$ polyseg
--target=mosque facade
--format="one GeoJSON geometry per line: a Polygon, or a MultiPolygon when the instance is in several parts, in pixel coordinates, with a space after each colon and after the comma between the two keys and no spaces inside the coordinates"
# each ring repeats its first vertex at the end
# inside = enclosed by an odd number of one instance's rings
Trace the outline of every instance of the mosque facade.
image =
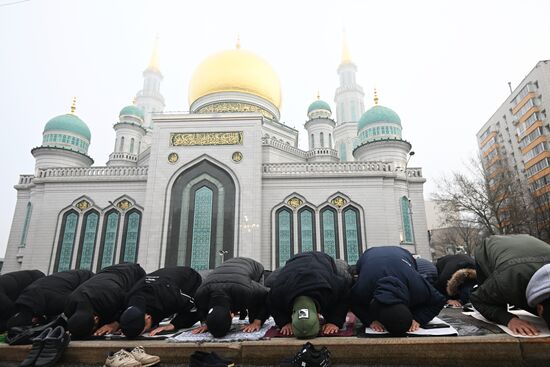
{"type": "Polygon", "coordinates": [[[164,99],[160,91],[162,79],[156,50],[143,76],[144,83],[133,104],[122,108],[113,127],[115,132],[114,148],[105,166],[97,166],[88,154],[91,137],[90,128],[75,113],[74,103],[70,113],[51,118],[45,125],[42,144],[30,150],[36,161],[34,174],[22,174],[16,186],[17,200],[2,272],[36,268],[48,273],[71,269],[89,269],[95,271],[118,262],[139,262],[148,272],[164,266],[189,265],[199,270],[213,268],[229,257],[244,256],[260,260],[268,270],[280,267],[292,254],[317,249],[354,265],[362,251],[374,246],[398,245],[430,260],[421,168],[408,168],[412,145],[403,139],[401,119],[392,109],[379,105],[376,93],[373,105],[365,111],[365,94],[356,80],[357,69],[344,43],[341,63],[337,70],[339,84],[334,97],[335,115],[330,104],[318,98],[307,109],[308,148],[299,147],[297,130],[280,121],[281,87],[277,75],[266,60],[238,46],[209,56],[194,71],[189,88],[189,113],[164,113],[164,99]]]}

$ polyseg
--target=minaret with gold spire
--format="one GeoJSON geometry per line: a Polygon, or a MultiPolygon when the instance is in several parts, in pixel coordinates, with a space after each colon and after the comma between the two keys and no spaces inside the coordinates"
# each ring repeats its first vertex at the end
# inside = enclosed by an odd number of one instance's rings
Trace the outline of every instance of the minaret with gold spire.
{"type": "Polygon", "coordinates": [[[162,112],[165,106],[164,98],[160,92],[160,85],[163,79],[163,76],[160,71],[159,60],[159,38],[157,35],[154,45],[153,50],[148,67],[144,70],[143,75],[144,80],[143,89],[136,94],[135,105],[142,109],[144,112],[144,126],[147,128],[151,128],[151,118],[153,113],[162,112]]]}

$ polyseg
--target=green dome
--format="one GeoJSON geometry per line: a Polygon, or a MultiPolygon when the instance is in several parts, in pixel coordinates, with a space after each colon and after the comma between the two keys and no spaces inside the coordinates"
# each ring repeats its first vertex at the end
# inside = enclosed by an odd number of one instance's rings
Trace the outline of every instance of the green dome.
{"type": "Polygon", "coordinates": [[[91,133],[87,125],[80,118],[73,114],[66,114],[64,115],[56,116],[48,121],[44,129],[44,133],[51,131],[61,131],[70,132],[85,137],[89,142],[91,139],[91,133]]]}
{"type": "Polygon", "coordinates": [[[144,118],[144,113],[142,109],[134,105],[129,105],[125,107],[120,111],[119,116],[128,115],[132,116],[137,117],[143,120],[144,118]]]}
{"type": "Polygon", "coordinates": [[[396,124],[401,125],[401,121],[399,117],[396,112],[389,108],[380,105],[376,105],[370,109],[363,114],[360,119],[358,123],[358,130],[361,130],[367,125],[379,122],[387,122],[396,124]]]}
{"type": "Polygon", "coordinates": [[[332,112],[330,107],[329,104],[324,101],[320,100],[317,100],[310,104],[310,105],[308,109],[308,114],[313,111],[316,110],[327,110],[331,112],[332,112]]]}

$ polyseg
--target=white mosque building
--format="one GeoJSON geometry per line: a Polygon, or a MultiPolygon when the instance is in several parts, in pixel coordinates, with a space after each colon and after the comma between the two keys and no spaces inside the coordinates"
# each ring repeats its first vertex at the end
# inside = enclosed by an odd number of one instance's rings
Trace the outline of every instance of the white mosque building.
{"type": "Polygon", "coordinates": [[[344,43],[341,63],[338,68],[339,84],[334,97],[335,117],[328,103],[318,99],[309,106],[305,126],[309,142],[308,148],[298,147],[298,130],[280,122],[281,90],[279,79],[269,64],[257,55],[240,47],[220,52],[206,58],[193,73],[189,88],[189,113],[164,113],[164,97],[160,93],[162,79],[156,50],[144,75],[143,89],[137,93],[134,104],[122,108],[114,126],[114,148],[105,166],[96,166],[88,153],[92,134],[86,123],[75,114],[74,103],[70,113],[51,118],[44,127],[42,145],[30,150],[36,161],[34,174],[22,174],[16,186],[17,200],[2,272],[24,269],[39,269],[48,273],[70,269],[90,269],[94,271],[118,262],[139,262],[148,272],[164,266],[189,265],[199,270],[213,268],[225,259],[237,256],[251,257],[263,263],[268,270],[278,268],[291,256],[302,251],[319,250],[353,264],[367,248],[384,245],[399,245],[425,258],[430,258],[423,193],[424,179],[420,168],[410,168],[411,144],[402,138],[401,118],[392,110],[380,105],[375,93],[374,105],[365,112],[364,92],[355,80],[357,70],[344,43]]]}

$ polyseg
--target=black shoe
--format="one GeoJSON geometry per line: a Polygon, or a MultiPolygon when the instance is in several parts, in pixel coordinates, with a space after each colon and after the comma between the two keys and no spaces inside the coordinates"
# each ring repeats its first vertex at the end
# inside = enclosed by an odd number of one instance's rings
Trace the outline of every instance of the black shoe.
{"type": "Polygon", "coordinates": [[[52,330],[51,328],[47,328],[39,335],[32,340],[32,347],[30,351],[27,356],[19,366],[20,367],[28,367],[33,366],[43,348],[44,340],[47,336],[52,330]]]}
{"type": "Polygon", "coordinates": [[[280,363],[281,367],[331,367],[330,352],[325,346],[320,349],[316,349],[314,345],[308,342],[302,346],[301,350],[297,352],[295,356],[291,358],[285,359],[280,363]]]}
{"type": "Polygon", "coordinates": [[[209,353],[201,351],[195,351],[190,357],[189,367],[233,367],[236,365],[232,361],[223,358],[219,356],[213,352],[209,353]]]}
{"type": "Polygon", "coordinates": [[[48,334],[44,340],[44,345],[40,354],[34,365],[36,367],[52,367],[61,357],[63,353],[67,347],[70,341],[70,337],[69,335],[62,326],[58,326],[48,334]]]}

